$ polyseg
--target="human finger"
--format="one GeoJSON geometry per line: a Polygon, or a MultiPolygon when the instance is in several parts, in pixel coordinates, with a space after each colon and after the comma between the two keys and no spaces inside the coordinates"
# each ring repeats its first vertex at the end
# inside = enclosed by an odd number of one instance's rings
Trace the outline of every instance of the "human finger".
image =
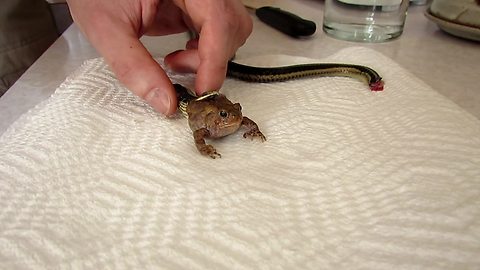
{"type": "Polygon", "coordinates": [[[138,37],[141,30],[140,23],[135,23],[135,20],[128,20],[118,14],[112,14],[112,9],[116,8],[108,5],[112,2],[98,2],[93,4],[95,8],[88,8],[87,1],[82,2],[83,6],[77,1],[72,1],[71,9],[75,19],[79,15],[77,20],[80,27],[92,44],[105,59],[108,64],[119,80],[136,95],[142,98],[156,110],[166,115],[170,115],[174,113],[176,109],[176,96],[173,86],[164,71],[152,57],[140,41],[138,37]],[[87,12],[81,8],[94,13],[97,12],[96,16],[87,16],[88,20],[80,19],[87,12]]]}

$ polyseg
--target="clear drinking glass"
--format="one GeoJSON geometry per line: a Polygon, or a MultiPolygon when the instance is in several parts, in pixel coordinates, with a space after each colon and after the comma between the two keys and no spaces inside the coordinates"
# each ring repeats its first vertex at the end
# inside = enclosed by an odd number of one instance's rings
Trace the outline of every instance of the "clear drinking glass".
{"type": "Polygon", "coordinates": [[[408,6],[410,0],[325,0],[325,7],[323,25],[323,30],[329,35],[339,39],[364,42],[381,42],[393,39],[398,37],[402,34],[408,6]]]}
{"type": "Polygon", "coordinates": [[[410,0],[410,4],[415,5],[424,5],[428,4],[428,0],[410,0]]]}

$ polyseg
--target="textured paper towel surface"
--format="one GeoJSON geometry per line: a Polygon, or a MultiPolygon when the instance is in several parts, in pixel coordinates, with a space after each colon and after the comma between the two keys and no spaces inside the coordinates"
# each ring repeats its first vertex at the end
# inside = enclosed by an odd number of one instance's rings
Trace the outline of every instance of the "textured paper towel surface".
{"type": "MultiPolygon", "coordinates": [[[[322,61],[345,62],[368,65],[378,70],[387,82],[385,92],[371,93],[363,82],[345,78],[319,78],[269,84],[253,84],[227,79],[222,91],[233,100],[241,103],[245,114],[256,121],[269,140],[264,143],[246,140],[239,134],[212,142],[223,156],[218,161],[197,154],[186,119],[166,119],[153,111],[119,84],[100,59],[88,61],[62,84],[51,98],[20,118],[0,139],[0,269],[110,269],[115,268],[196,269],[479,269],[480,259],[480,122],[434,91],[390,60],[370,50],[350,48],[322,61]]],[[[305,59],[279,56],[253,59],[248,63],[267,65],[313,61],[305,59]]],[[[174,81],[192,85],[192,77],[170,74],[174,81]]]]}

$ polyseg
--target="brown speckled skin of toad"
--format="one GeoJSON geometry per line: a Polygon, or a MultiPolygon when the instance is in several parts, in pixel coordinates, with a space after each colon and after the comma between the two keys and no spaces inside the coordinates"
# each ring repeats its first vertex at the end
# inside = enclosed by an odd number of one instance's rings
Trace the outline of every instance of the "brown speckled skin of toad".
{"type": "Polygon", "coordinates": [[[185,103],[185,110],[190,128],[192,130],[195,144],[199,152],[214,159],[221,156],[212,145],[206,143],[205,139],[211,139],[220,138],[234,133],[242,127],[246,128],[246,131],[243,135],[244,139],[248,137],[252,139],[259,137],[262,142],[267,140],[259,129],[257,124],[249,118],[242,115],[242,109],[239,103],[233,103],[224,95],[217,92],[208,93],[198,98],[185,98],[185,93],[186,89],[180,85],[175,85],[180,101],[185,103]]]}

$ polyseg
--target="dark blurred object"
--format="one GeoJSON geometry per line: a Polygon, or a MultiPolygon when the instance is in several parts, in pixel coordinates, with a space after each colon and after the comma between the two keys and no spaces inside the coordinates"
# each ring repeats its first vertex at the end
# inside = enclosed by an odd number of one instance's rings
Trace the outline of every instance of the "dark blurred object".
{"type": "Polygon", "coordinates": [[[312,21],[304,19],[297,15],[279,8],[271,6],[275,4],[275,0],[241,0],[244,6],[254,11],[259,20],[283,33],[296,38],[310,36],[314,34],[316,30],[316,24],[312,21]]]}
{"type": "Polygon", "coordinates": [[[65,0],[47,0],[46,2],[50,3],[50,8],[58,33],[61,34],[73,23],[73,19],[72,18],[67,4],[65,0]]]}
{"type": "Polygon", "coordinates": [[[4,94],[7,90],[26,70],[55,40],[59,36],[48,4],[43,0],[0,0],[0,96],[4,94]]]}
{"type": "Polygon", "coordinates": [[[263,22],[280,31],[290,36],[295,37],[300,37],[309,36],[314,34],[316,30],[316,24],[312,21],[307,20],[287,11],[275,7],[265,6],[266,7],[257,8],[255,13],[258,18],[263,22]]]}

